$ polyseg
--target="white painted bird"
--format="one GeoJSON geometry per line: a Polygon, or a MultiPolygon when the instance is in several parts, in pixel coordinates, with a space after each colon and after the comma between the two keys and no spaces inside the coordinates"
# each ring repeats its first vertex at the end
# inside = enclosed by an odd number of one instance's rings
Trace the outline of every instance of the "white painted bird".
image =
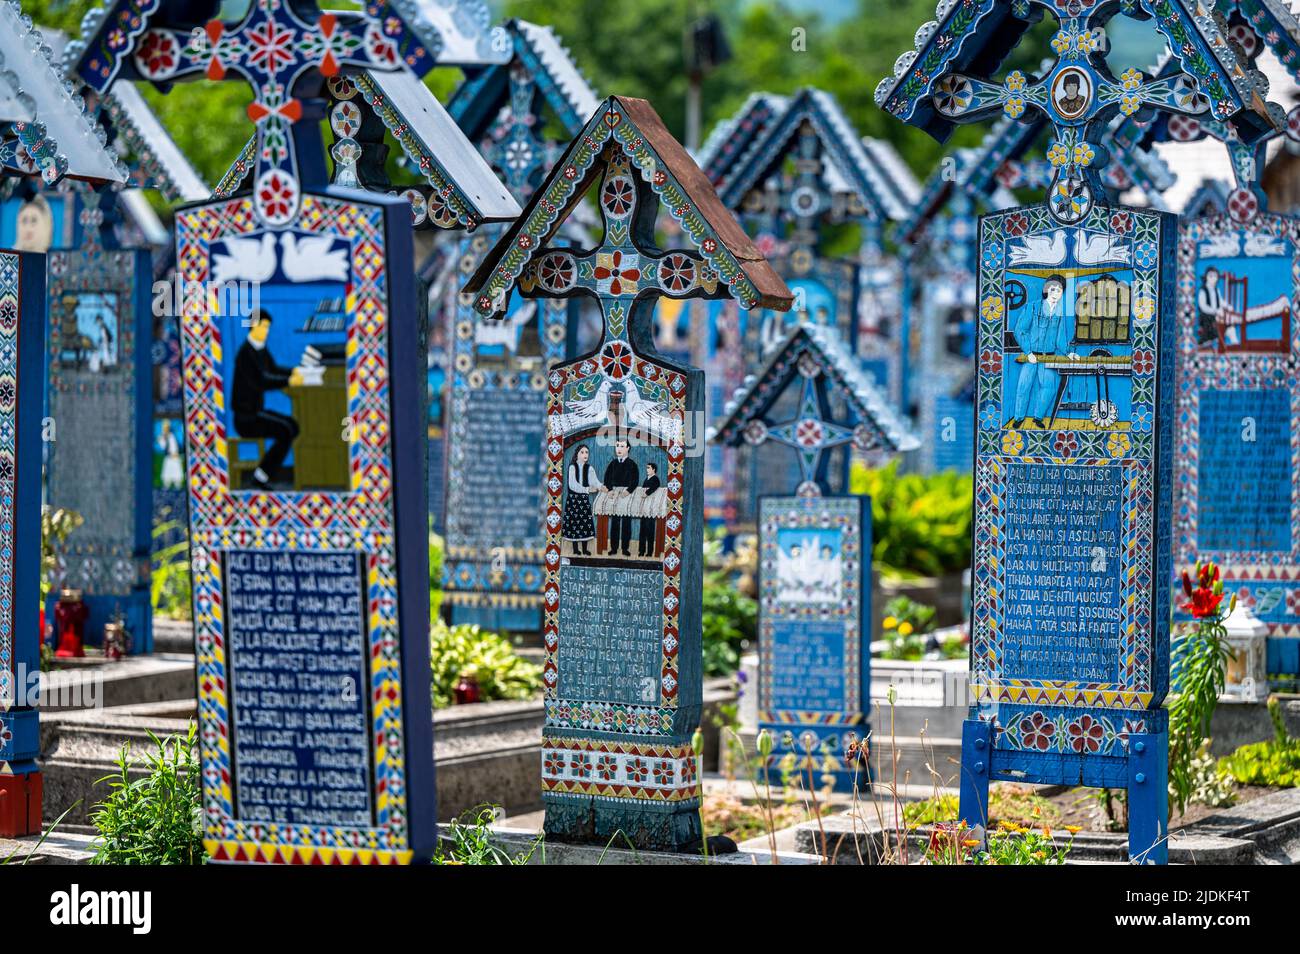
{"type": "Polygon", "coordinates": [[[1026,263],[1050,265],[1057,265],[1064,262],[1066,255],[1065,230],[1058,230],[1049,235],[1027,236],[1018,244],[1010,246],[1011,261],[1013,265],[1026,263]]]}
{"type": "Polygon", "coordinates": [[[292,282],[305,282],[323,280],[346,281],[348,276],[347,251],[342,248],[334,249],[334,237],[329,235],[299,237],[294,232],[285,232],[281,238],[281,267],[286,277],[292,282]]]}
{"type": "Polygon", "coordinates": [[[667,413],[668,406],[666,401],[653,402],[643,398],[633,381],[629,379],[625,386],[624,408],[626,420],[632,424],[666,440],[676,441],[681,439],[682,429],[682,422],[667,413]]]}
{"type": "Polygon", "coordinates": [[[548,417],[550,436],[561,436],[586,427],[603,425],[608,422],[609,395],[612,387],[611,379],[605,378],[594,395],[590,398],[570,402],[570,410],[548,417]]]}
{"type": "Polygon", "coordinates": [[[269,280],[274,273],[276,265],[276,235],[269,232],[258,238],[228,238],[224,240],[225,252],[217,252],[213,255],[212,280],[219,284],[235,281],[261,282],[269,280]]]}

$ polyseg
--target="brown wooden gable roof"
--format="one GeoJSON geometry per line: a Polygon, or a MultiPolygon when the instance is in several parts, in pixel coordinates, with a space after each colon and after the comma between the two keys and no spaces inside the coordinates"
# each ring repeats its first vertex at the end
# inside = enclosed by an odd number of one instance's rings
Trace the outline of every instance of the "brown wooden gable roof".
{"type": "Polygon", "coordinates": [[[629,97],[611,96],[600,105],[504,236],[493,247],[464,288],[467,293],[487,293],[476,306],[482,314],[491,315],[494,310],[488,300],[494,301],[515,282],[526,264],[547,246],[559,227],[585,195],[599,168],[598,162],[581,181],[565,181],[565,172],[582,149],[591,147],[592,138],[606,139],[599,126],[631,122],[639,138],[670,179],[675,181],[690,208],[699,216],[694,230],[683,220],[683,231],[745,307],[789,310],[794,296],[731,214],[723,205],[708,178],[667,129],[649,101],[629,97]],[[533,239],[521,253],[520,240],[527,232],[533,239]],[[713,251],[706,251],[707,239],[716,239],[713,251]]]}

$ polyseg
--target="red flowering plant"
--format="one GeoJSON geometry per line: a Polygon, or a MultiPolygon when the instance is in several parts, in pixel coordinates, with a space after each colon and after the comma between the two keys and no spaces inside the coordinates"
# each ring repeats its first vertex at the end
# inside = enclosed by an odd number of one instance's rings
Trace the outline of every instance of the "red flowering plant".
{"type": "Polygon", "coordinates": [[[1167,703],[1169,714],[1169,785],[1171,800],[1181,814],[1184,810],[1193,790],[1192,763],[1206,738],[1217,701],[1225,686],[1227,662],[1232,653],[1223,621],[1235,606],[1235,595],[1224,605],[1224,590],[1220,569],[1214,562],[1198,562],[1190,573],[1184,570],[1181,577],[1186,600],[1179,607],[1194,618],[1194,622],[1173,640],[1171,651],[1171,688],[1175,691],[1167,703]]]}

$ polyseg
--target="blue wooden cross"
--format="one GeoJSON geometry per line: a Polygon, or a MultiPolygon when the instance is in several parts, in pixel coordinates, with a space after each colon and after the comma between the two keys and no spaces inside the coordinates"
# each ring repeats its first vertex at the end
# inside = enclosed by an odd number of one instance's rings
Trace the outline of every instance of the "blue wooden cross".
{"type": "Polygon", "coordinates": [[[394,42],[374,19],[364,14],[321,12],[312,0],[254,0],[245,16],[236,24],[214,19],[195,31],[156,27],[145,31],[134,48],[133,65],[139,77],[161,85],[202,75],[213,81],[241,79],[252,86],[255,94],[247,113],[258,129],[254,180],[254,213],[268,226],[281,228],[295,219],[305,184],[324,184],[325,178],[317,124],[318,108],[315,102],[322,80],[350,69],[392,70],[403,67],[394,42]],[[300,146],[308,141],[312,145],[300,155],[300,146]]]}

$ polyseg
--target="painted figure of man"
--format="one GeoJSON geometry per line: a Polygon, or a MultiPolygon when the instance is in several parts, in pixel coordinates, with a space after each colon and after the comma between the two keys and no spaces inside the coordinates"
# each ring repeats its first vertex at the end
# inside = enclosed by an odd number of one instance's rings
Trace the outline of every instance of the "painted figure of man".
{"type": "Polygon", "coordinates": [[[1041,300],[1037,308],[1025,308],[1012,330],[1025,358],[1019,372],[1010,427],[1020,427],[1030,418],[1039,428],[1046,427],[1046,418],[1050,415],[1060,382],[1060,373],[1045,366],[1039,359],[1044,356],[1063,355],[1074,361],[1078,356],[1069,348],[1073,330],[1064,306],[1065,278],[1057,273],[1048,277],[1043,286],[1041,300]]]}
{"type": "MultiPolygon", "coordinates": [[[[609,462],[605,470],[602,481],[607,491],[629,495],[638,489],[640,482],[640,472],[637,463],[629,457],[630,446],[628,440],[618,440],[615,444],[615,458],[609,462]]],[[[630,546],[632,538],[633,518],[629,515],[612,515],[609,519],[609,555],[620,553],[624,556],[630,556],[630,546]]]]}
{"type": "Polygon", "coordinates": [[[251,478],[257,488],[266,489],[285,460],[299,432],[298,423],[290,416],[265,408],[265,393],[287,387],[321,383],[319,375],[309,378],[309,372],[301,367],[289,369],[278,365],[267,347],[272,320],[268,312],[258,309],[250,317],[251,327],[246,339],[237,352],[233,377],[231,403],[236,431],[243,438],[269,438],[274,442],[261,459],[251,478]]]}

